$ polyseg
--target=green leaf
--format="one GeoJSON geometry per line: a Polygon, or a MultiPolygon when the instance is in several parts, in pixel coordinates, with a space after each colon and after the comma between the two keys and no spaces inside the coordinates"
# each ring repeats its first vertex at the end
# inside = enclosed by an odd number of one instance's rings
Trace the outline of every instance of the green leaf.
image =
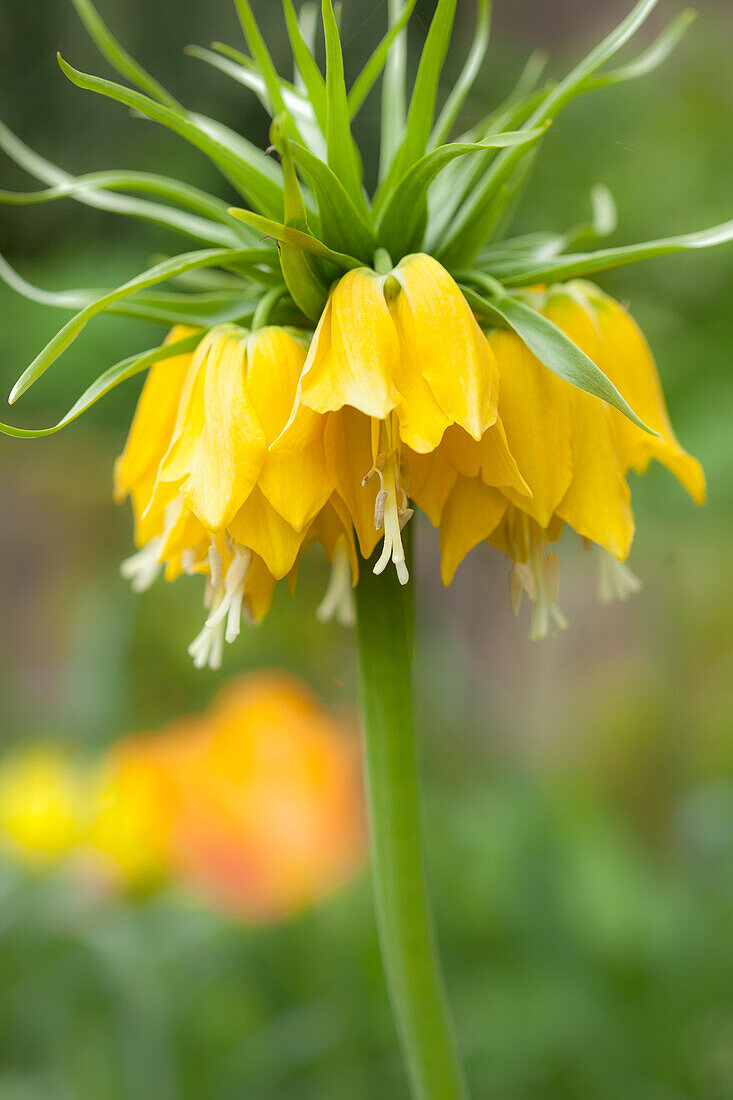
{"type": "Polygon", "coordinates": [[[67,77],[78,87],[106,96],[138,111],[183,137],[206,154],[209,158],[253,205],[278,216],[282,208],[282,190],[259,167],[255,161],[263,155],[257,151],[258,157],[245,160],[233,154],[226,145],[212,137],[191,117],[184,117],[164,106],[141,94],[110,81],[88,75],[73,68],[58,55],[59,64],[67,77]]]}
{"type": "MultiPolygon", "coordinates": [[[[11,205],[31,205],[53,201],[66,197],[77,197],[77,192],[100,190],[128,190],[154,194],[185,205],[196,212],[195,216],[167,207],[156,207],[154,220],[187,235],[207,242],[232,247],[241,241],[240,227],[229,214],[226,204],[196,189],[161,176],[131,171],[127,172],[98,172],[78,177],[71,182],[33,192],[15,192],[0,190],[0,203],[11,205]]],[[[150,221],[150,210],[144,209],[144,216],[150,221]]]]}
{"type": "MultiPolygon", "coordinates": [[[[314,320],[321,315],[329,290],[317,271],[313,256],[283,240],[280,244],[280,261],[283,278],[292,298],[305,315],[314,320]]],[[[278,150],[282,160],[284,183],[284,216],[286,226],[307,233],[309,229],[307,214],[295,168],[289,140],[280,129],[279,120],[274,120],[271,130],[271,138],[278,150]]]]}
{"type": "Polygon", "coordinates": [[[380,187],[375,198],[375,209],[380,210],[390,193],[394,184],[426,151],[433,123],[439,80],[450,40],[456,8],[456,0],[438,0],[421,58],[408,112],[404,138],[384,183],[380,187]]]}
{"type": "Polygon", "coordinates": [[[296,65],[321,130],[325,134],[327,126],[327,98],[325,81],[308,45],[304,38],[292,0],[283,0],[284,10],[288,33],[296,65]]]}
{"type": "Polygon", "coordinates": [[[630,246],[606,249],[591,253],[561,256],[544,264],[517,261],[515,272],[509,271],[503,279],[507,285],[518,286],[547,281],[551,282],[560,281],[596,272],[602,271],[661,256],[716,246],[733,241],[733,220],[715,227],[695,233],[666,238],[630,246]]]}
{"type": "MultiPolygon", "coordinates": [[[[181,323],[200,324],[202,318],[209,319],[210,323],[219,323],[224,320],[230,320],[248,312],[247,287],[241,282],[236,289],[209,291],[203,294],[173,293],[154,295],[139,294],[109,307],[109,312],[134,318],[168,324],[181,323]]],[[[0,279],[11,289],[25,298],[45,306],[75,311],[82,309],[110,292],[108,289],[78,289],[51,293],[24,280],[0,254],[0,279]]]]}
{"type": "Polygon", "coordinates": [[[115,39],[99,15],[90,0],[71,0],[88,33],[101,53],[118,73],[149,96],[173,110],[185,114],[185,109],[150,75],[133,59],[115,39]]]}
{"type": "Polygon", "coordinates": [[[246,210],[232,208],[233,215],[264,234],[272,237],[279,241],[284,242],[327,261],[343,271],[354,269],[363,266],[363,262],[352,256],[334,251],[309,233],[294,229],[276,221],[246,210]]]}
{"type": "Polygon", "coordinates": [[[486,54],[490,40],[492,4],[491,0],[478,0],[478,9],[476,27],[472,46],[461,73],[441,112],[430,138],[429,147],[434,148],[441,145],[447,140],[478,74],[486,54]]]}
{"type": "Polygon", "coordinates": [[[427,192],[431,184],[440,171],[457,158],[490,148],[502,148],[517,144],[537,141],[547,128],[542,127],[532,131],[510,131],[490,137],[481,143],[456,143],[442,146],[427,154],[409,169],[398,183],[380,218],[378,232],[380,243],[395,257],[402,256],[422,241],[427,215],[427,192]]]}
{"type": "MultiPolygon", "coordinates": [[[[239,20],[249,47],[264,79],[270,104],[270,112],[273,117],[285,115],[286,108],[282,92],[282,83],[273,63],[265,42],[259,30],[248,0],[234,0],[239,20]]],[[[294,136],[299,137],[297,129],[291,120],[288,124],[294,136]]]]}
{"type": "MultiPolygon", "coordinates": [[[[442,253],[451,262],[462,266],[470,264],[486,241],[486,226],[495,225],[498,219],[487,214],[487,209],[505,185],[509,188],[509,193],[504,193],[503,202],[505,207],[510,203],[514,189],[522,180],[511,180],[526,151],[523,147],[508,150],[499,156],[487,172],[481,185],[459,214],[448,239],[444,242],[442,253]]],[[[625,45],[650,14],[659,0],[640,0],[629,16],[579,63],[565,78],[552,88],[527,121],[526,128],[533,128],[555,118],[569,101],[582,92],[586,81],[625,45]]]]}
{"type": "Polygon", "coordinates": [[[665,29],[654,42],[633,61],[610,72],[600,74],[587,82],[584,90],[588,91],[606,87],[643,77],[654,71],[666,61],[697,17],[697,12],[692,9],[684,9],[665,29]]]}
{"type": "MultiPolygon", "coordinates": [[[[71,198],[87,205],[125,216],[136,217],[190,234],[191,223],[184,224],[185,216],[163,205],[129,197],[107,194],[92,187],[87,187],[77,190],[77,179],[38,155],[21,142],[4,124],[0,123],[0,147],[20,166],[40,181],[58,188],[64,188],[71,198]]],[[[19,202],[20,198],[7,201],[19,202]]],[[[226,204],[221,205],[226,212],[226,204]]],[[[12,193],[5,192],[6,197],[12,193]]]]}
{"type": "MultiPolygon", "coordinates": [[[[404,139],[406,116],[406,82],[407,36],[406,30],[403,26],[396,36],[389,50],[385,65],[382,90],[381,129],[379,179],[380,184],[386,179],[398,150],[404,139]]],[[[389,21],[391,26],[399,22],[405,10],[405,0],[388,0],[389,21]]]]}
{"type": "Polygon", "coordinates": [[[176,275],[199,268],[221,266],[237,261],[243,253],[233,249],[211,249],[184,254],[159,263],[93,302],[89,303],[58,332],[23,373],[11,391],[9,399],[11,404],[32,386],[78,336],[93,318],[110,307],[140,291],[166,281],[176,275]]]}
{"type": "MultiPolygon", "coordinates": [[[[554,324],[530,306],[506,293],[499,293],[497,288],[496,293],[488,301],[479,299],[471,304],[480,310],[483,303],[501,316],[506,324],[519,336],[529,349],[545,366],[559,377],[587,393],[608,403],[639,427],[653,435],[657,434],[647,427],[630,407],[613,384],[591,359],[554,324]]],[[[492,291],[497,285],[494,280],[486,279],[483,286],[492,291]]]]}
{"type": "Polygon", "coordinates": [[[0,433],[18,438],[37,438],[54,434],[76,419],[119,384],[160,361],[193,351],[206,333],[202,331],[168,344],[126,358],[108,369],[89,386],[66,414],[54,426],[38,429],[28,429],[0,423],[0,433]]]}
{"type": "Polygon", "coordinates": [[[385,66],[391,50],[398,36],[407,24],[416,4],[416,0],[408,0],[402,11],[391,25],[388,31],[374,51],[357,78],[348,94],[348,103],[350,114],[352,119],[356,116],[385,66]]]}
{"type": "Polygon", "coordinates": [[[331,0],[322,0],[322,14],[324,26],[326,48],[327,126],[328,165],[342,183],[355,205],[367,215],[367,208],[362,188],[362,176],[358,152],[351,133],[340,38],[331,0]]]}
{"type": "Polygon", "coordinates": [[[295,161],[308,176],[318,204],[323,241],[331,247],[342,252],[351,247],[363,259],[371,261],[376,245],[374,232],[360,210],[354,204],[338,178],[328,166],[305,147],[293,141],[291,148],[295,161]]]}
{"type": "MultiPolygon", "coordinates": [[[[270,113],[270,100],[265,81],[254,62],[239,51],[220,43],[213,43],[216,53],[196,46],[187,46],[184,52],[191,56],[208,64],[253,91],[267,112],[270,113]]],[[[286,82],[281,80],[282,97],[288,112],[295,120],[305,139],[325,156],[325,141],[316,121],[312,107],[309,101],[286,82]]]]}

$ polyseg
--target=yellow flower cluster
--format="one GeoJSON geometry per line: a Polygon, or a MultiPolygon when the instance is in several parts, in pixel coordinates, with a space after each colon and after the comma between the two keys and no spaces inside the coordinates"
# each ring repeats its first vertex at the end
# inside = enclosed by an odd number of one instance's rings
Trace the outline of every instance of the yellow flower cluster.
{"type": "Polygon", "coordinates": [[[169,580],[184,572],[205,575],[208,620],[190,650],[197,665],[219,666],[224,643],[238,636],[242,617],[257,622],[267,613],[276,581],[287,576],[293,584],[303,552],[320,541],[334,564],[333,581],[321,610],[351,621],[350,586],[358,581],[358,551],[367,560],[383,540],[373,571],[380,572],[392,561],[403,584],[409,579],[401,532],[417,506],[440,531],[442,578],[447,585],[469,550],[486,539],[512,561],[512,599],[517,609],[523,593],[535,604],[531,634],[538,638],[565,622],[557,606],[558,561],[549,548],[566,525],[607,552],[615,566],[605,565],[605,591],[623,596],[639,583],[624,566],[634,532],[627,472],[645,470],[653,457],[665,464],[699,503],[705,498],[704,476],[698,463],[681,448],[671,428],[654,362],[644,338],[626,310],[590,284],[574,283],[530,292],[534,305],[598,365],[656,436],[645,432],[612,408],[549,372],[511,330],[483,331],[455,281],[435,259],[414,254],[385,275],[365,268],[350,271],[335,284],[313,336],[272,326],[249,332],[229,324],[206,332],[194,353],[158,363],[149,374],[116,476],[117,498],[132,497],[139,551],[123,568],[138,589],[146,587],[164,567],[169,580]]]}

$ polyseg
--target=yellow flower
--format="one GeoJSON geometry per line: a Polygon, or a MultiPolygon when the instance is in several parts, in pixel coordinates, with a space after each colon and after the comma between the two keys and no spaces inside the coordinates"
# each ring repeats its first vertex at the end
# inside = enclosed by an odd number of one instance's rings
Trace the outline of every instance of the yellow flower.
{"type": "Polygon", "coordinates": [[[400,532],[412,513],[409,505],[412,458],[432,454],[449,435],[457,453],[471,440],[485,448],[486,481],[495,485],[493,465],[512,468],[511,483],[521,484],[500,427],[484,442],[490,430],[498,423],[499,373],[495,356],[457,284],[439,263],[427,255],[406,256],[389,274],[379,274],[366,268],[350,271],[335,285],[317,328],[300,379],[296,406],[275,450],[298,451],[323,432],[328,472],[353,521],[364,558],[370,556],[382,531],[385,545],[374,571],[380,573],[391,559],[403,584],[409,579],[400,532]]]}
{"type": "Polygon", "coordinates": [[[53,865],[68,856],[75,848],[84,830],[87,804],[85,777],[72,767],[65,754],[51,746],[37,746],[31,750],[5,760],[0,768],[0,837],[23,862],[44,866],[53,865]]]}
{"type": "Polygon", "coordinates": [[[682,449],[672,431],[654,361],[641,333],[625,309],[590,284],[578,283],[539,292],[542,312],[596,362],[638,414],[659,436],[655,437],[638,428],[617,411],[552,374],[532,354],[517,335],[507,330],[493,330],[488,336],[502,373],[499,407],[509,446],[527,488],[509,484],[492,490],[479,478],[453,477],[444,467],[432,469],[417,500],[441,530],[441,565],[444,582],[449,583],[458,565],[472,547],[486,538],[513,561],[512,603],[518,609],[523,591],[535,605],[531,634],[536,637],[544,636],[552,623],[561,628],[566,623],[556,604],[559,581],[558,560],[548,547],[560,537],[564,524],[608,553],[603,564],[602,592],[623,596],[639,587],[637,579],[621,564],[627,558],[635,529],[626,476],[630,469],[644,473],[653,457],[671,469],[697,503],[704,502],[705,484],[700,463],[682,449]]]}
{"type": "MultiPolygon", "coordinates": [[[[253,332],[225,324],[206,333],[194,353],[157,363],[147,378],[124,452],[116,467],[116,498],[131,497],[140,550],[121,567],[138,592],[150,586],[164,568],[169,581],[184,573],[205,575],[207,621],[189,650],[197,666],[219,667],[225,641],[233,641],[240,632],[242,619],[259,623],[269,609],[276,581],[289,574],[294,584],[299,556],[315,541],[322,542],[330,558],[348,559],[353,581],[358,571],[350,517],[334,491],[327,472],[323,433],[317,430],[297,454],[268,448],[281,432],[292,409],[306,353],[301,341],[287,330],[270,326],[253,332]]],[[[182,330],[174,330],[170,338],[179,338],[182,330]]]]}

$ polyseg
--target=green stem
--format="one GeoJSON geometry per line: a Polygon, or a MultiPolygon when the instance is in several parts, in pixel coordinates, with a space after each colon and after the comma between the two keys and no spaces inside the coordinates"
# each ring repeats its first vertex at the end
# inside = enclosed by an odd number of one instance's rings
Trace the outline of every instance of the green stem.
{"type": "Polygon", "coordinates": [[[383,964],[414,1100],[466,1100],[468,1095],[448,1013],[428,897],[423,850],[418,764],[412,711],[410,621],[409,601],[391,568],[383,575],[375,578],[366,562],[356,589],[361,692],[365,737],[374,894],[383,964]]]}

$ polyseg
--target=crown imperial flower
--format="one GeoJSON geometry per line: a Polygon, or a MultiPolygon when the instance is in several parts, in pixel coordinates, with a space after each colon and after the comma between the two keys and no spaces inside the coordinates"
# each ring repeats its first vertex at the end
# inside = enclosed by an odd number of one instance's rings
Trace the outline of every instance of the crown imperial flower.
{"type": "MultiPolygon", "coordinates": [[[[214,121],[188,111],[119,48],[88,0],[73,0],[92,38],[130,85],[101,80],[59,62],[72,83],[117,101],[173,131],[203,151],[242,198],[237,208],[183,183],[139,172],[70,178],[0,131],[1,146],[27,169],[55,183],[43,197],[67,196],[159,222],[206,246],[165,260],[104,295],[80,297],[80,310],[30,365],[11,392],[12,401],[32,385],[100,312],[115,309],[173,326],[165,343],[106,370],[51,432],[58,430],[129,375],[150,368],[127,443],[115,469],[115,497],[132,499],[137,552],[122,565],[135,590],[191,572],[205,577],[206,624],[190,650],[197,665],[219,666],[224,644],[267,613],[276,583],[287,577],[292,588],[307,548],[320,542],[332,562],[332,578],[317,614],[351,623],[360,556],[377,575],[392,564],[401,583],[409,581],[409,547],[403,531],[417,508],[440,530],[441,575],[447,585],[472,547],[487,541],[510,559],[513,607],[526,595],[534,605],[532,636],[566,625],[557,603],[559,568],[553,545],[567,526],[602,554],[601,596],[627,595],[639,585],[625,563],[635,531],[627,473],[643,473],[653,458],[663,462],[700,504],[705,476],[673,435],[652,355],[630,315],[584,278],[591,273],[652,256],[720,244],[733,236],[733,224],[644,245],[580,252],[615,229],[615,206],[606,188],[593,189],[592,219],[563,234],[503,235],[539,142],[576,95],[641,76],[663,60],[691,20],[685,12],[635,64],[608,68],[657,2],[640,0],[624,21],[561,81],[540,86],[541,69],[532,62],[509,98],[464,132],[456,124],[489,42],[489,3],[479,0],[475,42],[459,79],[440,112],[435,109],[456,8],[455,0],[437,0],[409,104],[405,106],[405,27],[414,4],[393,0],[386,35],[350,89],[346,86],[339,28],[331,0],[321,0],[326,72],[316,63],[315,27],[285,0],[284,10],[295,63],[293,83],[278,74],[247,0],[234,0],[252,58],[226,48],[191,53],[252,89],[271,114],[271,147],[266,153],[214,121]],[[377,186],[368,194],[351,124],[382,73],[382,136],[377,186]],[[115,194],[116,188],[145,193],[145,201],[115,194]]],[[[0,274],[24,293],[36,293],[4,264],[0,274]]],[[[34,201],[34,197],[2,192],[6,202],[34,201]]],[[[2,426],[10,434],[40,434],[2,426]]]]}

